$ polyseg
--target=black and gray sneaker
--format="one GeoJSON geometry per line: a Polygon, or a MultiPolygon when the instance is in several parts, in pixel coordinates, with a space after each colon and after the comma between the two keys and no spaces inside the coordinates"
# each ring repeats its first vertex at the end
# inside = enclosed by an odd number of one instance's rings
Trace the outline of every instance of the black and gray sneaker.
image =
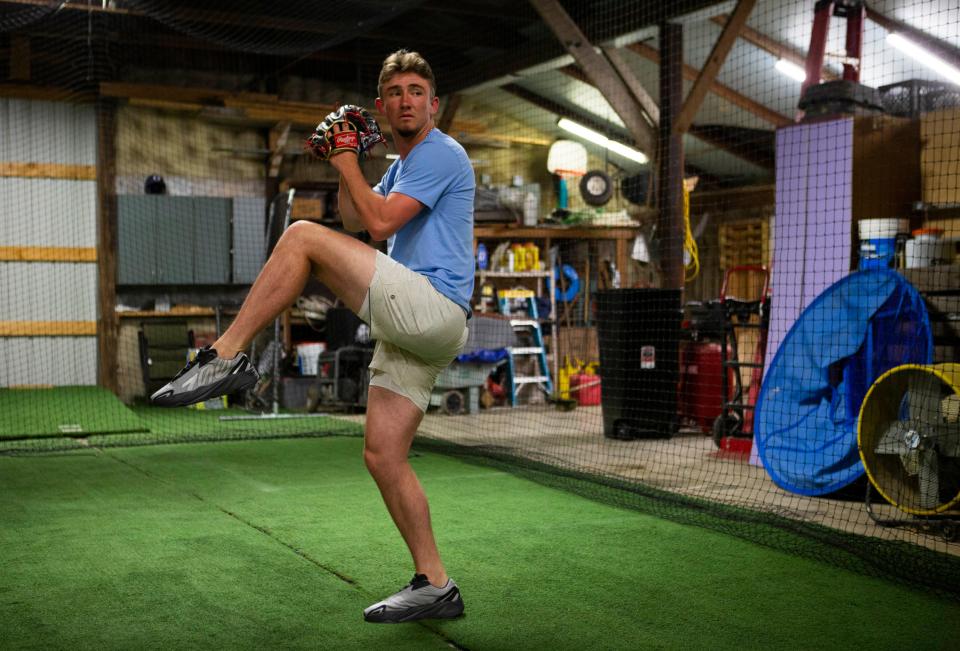
{"type": "Polygon", "coordinates": [[[365,609],[363,615],[366,621],[376,623],[399,623],[422,619],[447,619],[459,617],[465,609],[457,584],[450,578],[442,588],[433,587],[425,575],[415,574],[412,580],[405,588],[393,595],[365,609]]]}
{"type": "Polygon", "coordinates": [[[244,353],[238,354],[234,359],[226,360],[219,358],[216,350],[207,347],[200,350],[194,360],[190,362],[169,382],[151,396],[150,400],[156,406],[185,406],[247,389],[255,385],[261,376],[244,353]]]}

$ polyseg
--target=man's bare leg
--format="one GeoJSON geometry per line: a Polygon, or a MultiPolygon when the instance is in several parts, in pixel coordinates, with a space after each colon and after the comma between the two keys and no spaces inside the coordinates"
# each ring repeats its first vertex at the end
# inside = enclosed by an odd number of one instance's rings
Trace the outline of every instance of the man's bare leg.
{"type": "Polygon", "coordinates": [[[434,586],[443,587],[448,578],[440,557],[432,530],[428,503],[423,490],[408,460],[408,454],[415,432],[424,414],[407,398],[378,386],[369,386],[366,422],[364,458],[369,471],[376,481],[388,510],[410,551],[417,573],[426,575],[434,586]]]}
{"type": "Polygon", "coordinates": [[[242,306],[238,315],[226,331],[213,345],[221,358],[229,359],[247,348],[257,333],[294,302],[303,290],[311,272],[352,310],[358,312],[366,295],[375,270],[376,252],[373,248],[351,237],[314,223],[306,222],[295,222],[284,233],[252,287],[242,306]]]}

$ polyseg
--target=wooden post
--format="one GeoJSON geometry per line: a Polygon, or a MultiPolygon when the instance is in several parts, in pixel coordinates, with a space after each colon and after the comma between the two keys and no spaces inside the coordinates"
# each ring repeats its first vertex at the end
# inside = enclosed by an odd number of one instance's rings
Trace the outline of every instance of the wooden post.
{"type": "Polygon", "coordinates": [[[98,385],[117,393],[118,389],[117,378],[117,348],[119,324],[116,312],[117,234],[117,202],[115,186],[116,172],[116,106],[114,100],[101,99],[97,107],[98,142],[97,147],[97,195],[98,199],[97,228],[98,309],[97,315],[98,365],[98,385]]]}
{"type": "Polygon", "coordinates": [[[682,290],[684,282],[683,249],[684,231],[682,183],[683,179],[684,157],[681,134],[674,132],[673,125],[680,112],[683,100],[682,24],[664,22],[659,25],[661,58],[660,67],[660,96],[658,205],[659,209],[658,231],[662,288],[682,290]]]}
{"type": "Polygon", "coordinates": [[[444,133],[448,133],[452,125],[455,116],[460,106],[462,99],[462,95],[458,93],[453,93],[446,98],[446,105],[436,124],[437,128],[444,133]]]}

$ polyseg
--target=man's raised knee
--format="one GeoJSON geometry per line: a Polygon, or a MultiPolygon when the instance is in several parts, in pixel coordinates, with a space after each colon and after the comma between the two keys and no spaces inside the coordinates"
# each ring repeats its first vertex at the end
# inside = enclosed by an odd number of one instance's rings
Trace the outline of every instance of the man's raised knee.
{"type": "Polygon", "coordinates": [[[396,468],[406,462],[406,457],[397,458],[393,455],[375,451],[369,448],[364,448],[364,461],[367,468],[371,475],[377,478],[387,477],[394,472],[396,468]]]}

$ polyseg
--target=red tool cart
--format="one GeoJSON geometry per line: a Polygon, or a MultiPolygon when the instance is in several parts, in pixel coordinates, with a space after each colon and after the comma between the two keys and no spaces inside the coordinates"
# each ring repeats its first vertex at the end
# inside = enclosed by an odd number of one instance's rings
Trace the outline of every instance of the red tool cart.
{"type": "Polygon", "coordinates": [[[720,298],[723,316],[722,341],[720,348],[722,369],[731,369],[731,373],[722,373],[721,411],[714,421],[712,430],[713,440],[721,449],[744,452],[749,452],[753,435],[753,422],[754,410],[762,379],[769,320],[770,297],[769,292],[769,271],[765,266],[746,265],[732,267],[725,272],[720,298]],[[742,287],[760,287],[759,292],[752,297],[746,298],[731,295],[731,276],[741,274],[747,280],[738,284],[742,287]],[[756,332],[753,354],[750,361],[741,361],[740,349],[750,337],[750,331],[756,332]],[[749,381],[745,384],[741,369],[749,369],[749,381]]]}

